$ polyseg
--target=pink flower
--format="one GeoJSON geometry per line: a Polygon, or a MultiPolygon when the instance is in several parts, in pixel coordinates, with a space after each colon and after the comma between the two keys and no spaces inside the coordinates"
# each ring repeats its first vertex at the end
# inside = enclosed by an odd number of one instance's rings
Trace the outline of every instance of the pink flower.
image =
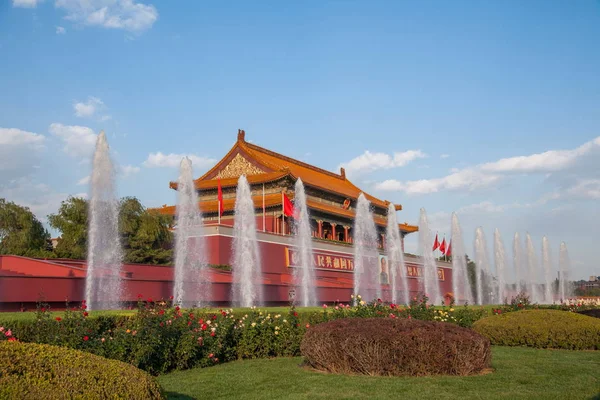
{"type": "Polygon", "coordinates": [[[12,332],[10,329],[5,332],[5,336],[8,337],[12,336],[12,332]]]}
{"type": "Polygon", "coordinates": [[[105,342],[105,338],[101,338],[101,342],[105,343],[103,342],[105,342]]]}
{"type": "Polygon", "coordinates": [[[211,352],[208,356],[209,358],[213,358],[214,356],[213,352],[212,354],[211,352]]]}
{"type": "Polygon", "coordinates": [[[327,304],[323,304],[322,308],[323,307],[325,309],[328,307],[327,304]]]}
{"type": "Polygon", "coordinates": [[[5,328],[0,326],[0,332],[3,332],[5,328]]]}
{"type": "Polygon", "coordinates": [[[198,337],[198,343],[201,347],[203,344],[203,337],[198,337]]]}
{"type": "Polygon", "coordinates": [[[310,325],[308,322],[306,325],[307,330],[309,328],[310,326],[310,325]]]}

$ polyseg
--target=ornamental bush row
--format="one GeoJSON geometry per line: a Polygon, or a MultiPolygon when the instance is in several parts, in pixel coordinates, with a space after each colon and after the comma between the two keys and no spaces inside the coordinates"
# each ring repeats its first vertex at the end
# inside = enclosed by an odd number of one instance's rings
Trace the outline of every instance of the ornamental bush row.
{"type": "Polygon", "coordinates": [[[492,345],[515,346],[525,346],[539,348],[555,348],[577,350],[600,350],[600,319],[571,312],[565,312],[557,310],[525,310],[519,312],[497,315],[479,320],[474,325],[472,329],[489,338],[492,345]]]}
{"type": "Polygon", "coordinates": [[[308,327],[327,321],[350,317],[371,318],[399,318],[454,322],[458,324],[469,325],[480,316],[481,310],[470,311],[466,308],[435,309],[427,304],[427,298],[414,298],[409,307],[399,307],[393,304],[387,305],[378,300],[367,305],[358,298],[355,306],[340,303],[324,309],[320,312],[299,312],[293,308],[282,314],[270,313],[252,309],[242,314],[229,309],[214,313],[208,313],[202,310],[185,310],[172,306],[170,302],[139,301],[137,313],[132,316],[107,316],[93,317],[93,313],[88,313],[85,303],[76,309],[70,309],[61,317],[53,317],[47,306],[39,305],[35,321],[21,321],[13,326],[0,325],[0,338],[56,345],[85,351],[101,356],[126,362],[155,375],[178,369],[209,366],[236,359],[300,355],[300,343],[308,327]],[[10,331],[10,336],[4,335],[10,331]]]}

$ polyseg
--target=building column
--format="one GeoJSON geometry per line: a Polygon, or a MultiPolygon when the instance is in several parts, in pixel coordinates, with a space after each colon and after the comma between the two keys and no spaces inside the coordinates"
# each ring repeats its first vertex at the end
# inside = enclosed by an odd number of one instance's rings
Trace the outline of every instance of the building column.
{"type": "Polygon", "coordinates": [[[336,228],[337,224],[333,223],[331,224],[332,228],[332,238],[333,240],[337,240],[336,233],[336,228]]]}
{"type": "Polygon", "coordinates": [[[322,239],[323,237],[323,221],[321,220],[317,220],[318,226],[318,238],[322,239]]]}
{"type": "Polygon", "coordinates": [[[381,235],[382,243],[381,241],[382,245],[382,249],[385,250],[386,235],[387,234],[383,233],[381,235]]]}
{"type": "Polygon", "coordinates": [[[403,254],[405,251],[404,243],[405,235],[403,234],[401,234],[401,249],[403,254]]]}
{"type": "Polygon", "coordinates": [[[347,244],[349,241],[349,228],[351,227],[347,226],[344,226],[344,240],[347,244]]]}

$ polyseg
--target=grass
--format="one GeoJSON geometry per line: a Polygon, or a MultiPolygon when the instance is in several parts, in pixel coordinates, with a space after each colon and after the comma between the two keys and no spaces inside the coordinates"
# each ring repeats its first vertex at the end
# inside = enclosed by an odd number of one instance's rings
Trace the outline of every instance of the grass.
{"type": "Polygon", "coordinates": [[[299,366],[302,361],[301,357],[237,361],[209,368],[174,372],[157,378],[171,399],[229,398],[244,399],[385,399],[395,398],[416,399],[562,399],[600,399],[600,351],[586,351],[546,350],[523,348],[493,347],[493,372],[485,375],[465,377],[379,377],[334,375],[308,370],[299,366]]]}
{"type": "MultiPolygon", "coordinates": [[[[0,324],[3,323],[15,321],[23,321],[34,320],[36,315],[36,310],[31,311],[21,312],[0,312],[0,324]]],[[[135,314],[137,310],[99,310],[90,312],[90,317],[116,315],[130,316],[135,314]]],[[[290,309],[289,305],[284,307],[260,307],[260,310],[269,313],[287,313],[290,309]]],[[[296,310],[301,313],[323,312],[323,307],[296,307],[296,310]]],[[[492,315],[491,309],[499,306],[487,306],[468,306],[469,308],[486,309],[486,315],[492,315]]],[[[250,308],[233,308],[235,314],[242,314],[251,310],[250,308]]],[[[64,317],[64,311],[53,311],[51,313],[52,317],[64,317]]],[[[208,313],[218,312],[221,308],[207,308],[205,309],[198,309],[208,313]]],[[[438,306],[435,306],[435,308],[442,308],[438,306]]],[[[461,306],[456,306],[455,308],[463,307],[461,306]]],[[[73,304],[73,306],[77,306],[77,304],[73,304]]]]}

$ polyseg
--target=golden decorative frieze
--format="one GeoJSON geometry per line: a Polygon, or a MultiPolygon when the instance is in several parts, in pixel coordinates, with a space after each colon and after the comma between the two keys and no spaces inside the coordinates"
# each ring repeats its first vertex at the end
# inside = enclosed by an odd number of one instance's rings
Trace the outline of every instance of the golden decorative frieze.
{"type": "Polygon", "coordinates": [[[247,175],[245,176],[260,174],[265,172],[250,162],[240,154],[238,153],[215,177],[214,179],[222,178],[220,179],[233,178],[238,177],[242,175],[247,175]]]}

